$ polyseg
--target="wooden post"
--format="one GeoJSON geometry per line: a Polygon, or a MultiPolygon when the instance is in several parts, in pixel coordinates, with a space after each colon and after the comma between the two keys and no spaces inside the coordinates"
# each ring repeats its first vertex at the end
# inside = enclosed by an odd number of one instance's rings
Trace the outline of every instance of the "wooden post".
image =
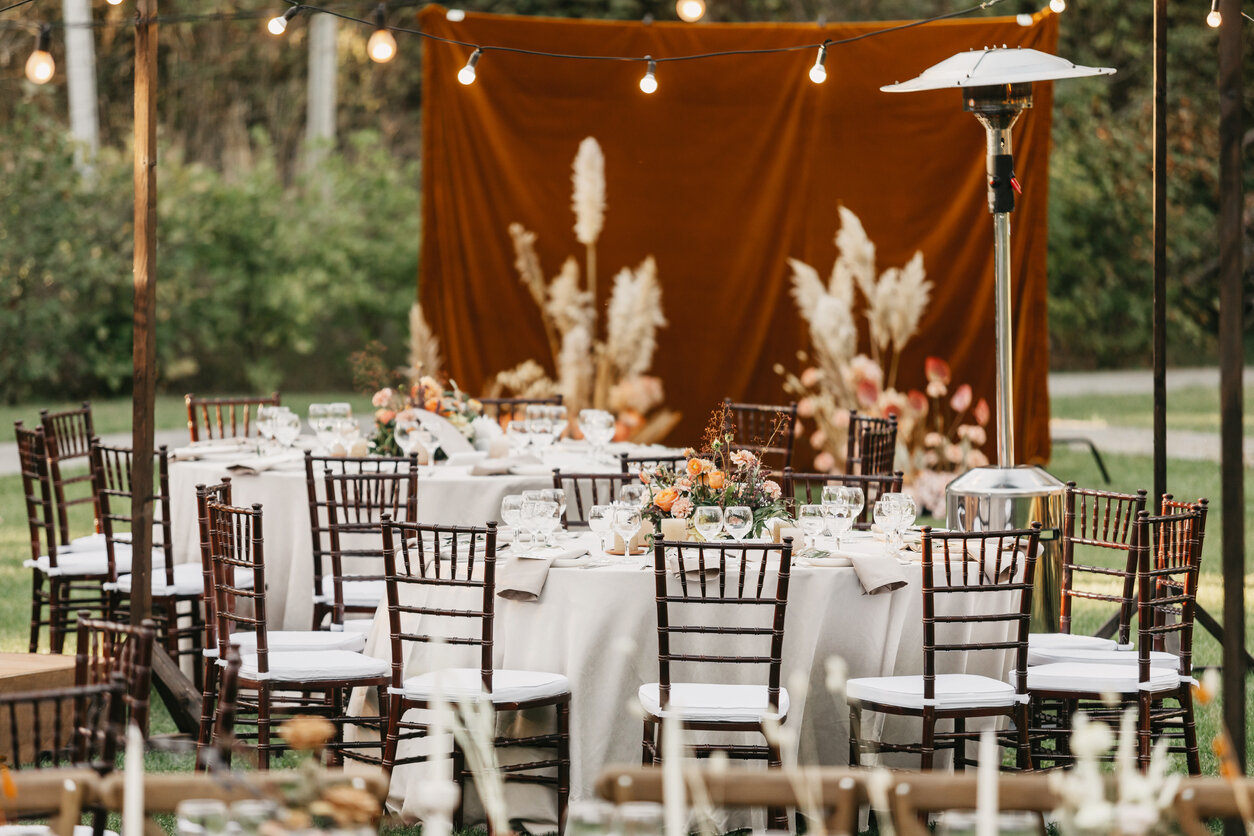
{"type": "Polygon", "coordinates": [[[1153,377],[1153,489],[1152,504],[1153,514],[1161,513],[1161,498],[1167,491],[1166,436],[1166,235],[1167,191],[1167,0],[1154,0],[1153,29],[1153,139],[1152,193],[1153,213],[1152,355],[1153,377]]]}
{"type": "MultiPolygon", "coordinates": [[[[1221,393],[1222,562],[1224,583],[1223,703],[1224,717],[1242,768],[1246,766],[1245,686],[1246,682],[1245,617],[1243,590],[1245,568],[1243,456],[1243,322],[1245,307],[1243,296],[1243,183],[1241,110],[1243,91],[1242,66],[1242,41],[1244,25],[1240,0],[1222,0],[1219,39],[1220,146],[1219,217],[1220,288],[1219,338],[1221,393]]],[[[1225,833],[1245,832],[1242,821],[1225,822],[1225,833]]]]}
{"type": "Polygon", "coordinates": [[[133,366],[132,587],[130,601],[130,622],[137,625],[150,616],[151,608],[151,579],[153,495],[155,347],[156,231],[156,177],[157,11],[157,0],[137,0],[134,90],[134,242],[133,366]]]}

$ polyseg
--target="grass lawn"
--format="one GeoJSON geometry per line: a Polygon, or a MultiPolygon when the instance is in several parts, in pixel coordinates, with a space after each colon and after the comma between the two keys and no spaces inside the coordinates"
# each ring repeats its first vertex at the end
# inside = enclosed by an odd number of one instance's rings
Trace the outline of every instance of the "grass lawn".
{"type": "MultiPolygon", "coordinates": [[[[1153,398],[1151,394],[1120,394],[1099,397],[1087,396],[1053,397],[1051,401],[1052,418],[1098,422],[1110,426],[1153,428],[1153,398]]],[[[1167,398],[1167,425],[1169,430],[1187,430],[1216,433],[1220,432],[1219,391],[1213,388],[1199,387],[1169,391],[1167,398]]],[[[1244,392],[1244,430],[1246,434],[1254,432],[1254,388],[1247,387],[1244,392]]]]}

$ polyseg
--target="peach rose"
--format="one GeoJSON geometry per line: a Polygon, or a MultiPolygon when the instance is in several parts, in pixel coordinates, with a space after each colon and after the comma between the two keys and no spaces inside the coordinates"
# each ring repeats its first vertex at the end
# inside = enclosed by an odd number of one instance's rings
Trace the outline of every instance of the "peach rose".
{"type": "Polygon", "coordinates": [[[651,475],[647,469],[641,469],[639,473],[639,477],[642,484],[648,485],[651,481],[651,475]]]}
{"type": "Polygon", "coordinates": [[[679,491],[672,487],[667,487],[653,496],[653,504],[664,512],[670,512],[675,502],[679,497],[679,491]]]}
{"type": "Polygon", "coordinates": [[[390,409],[378,409],[375,414],[376,421],[383,424],[387,424],[395,419],[396,415],[395,411],[390,409]]]}
{"type": "Polygon", "coordinates": [[[671,508],[672,517],[677,518],[687,518],[691,513],[693,509],[693,504],[690,499],[680,496],[674,503],[671,508]]]}
{"type": "Polygon", "coordinates": [[[686,465],[686,470],[690,476],[695,477],[701,474],[703,470],[702,464],[700,460],[695,458],[690,458],[686,465]]]}
{"type": "Polygon", "coordinates": [[[719,490],[723,489],[725,481],[725,474],[719,470],[712,470],[707,476],[707,483],[710,488],[714,490],[719,490]]]}
{"type": "Polygon", "coordinates": [[[701,467],[701,472],[705,473],[709,473],[715,470],[715,465],[710,459],[701,459],[699,460],[701,467]]]}
{"type": "Polygon", "coordinates": [[[376,407],[383,407],[392,399],[394,392],[390,387],[386,387],[377,391],[372,398],[372,405],[376,407]]]}
{"type": "Polygon", "coordinates": [[[438,412],[440,408],[441,402],[440,398],[436,397],[433,397],[426,400],[422,407],[427,411],[434,412],[438,412]]]}

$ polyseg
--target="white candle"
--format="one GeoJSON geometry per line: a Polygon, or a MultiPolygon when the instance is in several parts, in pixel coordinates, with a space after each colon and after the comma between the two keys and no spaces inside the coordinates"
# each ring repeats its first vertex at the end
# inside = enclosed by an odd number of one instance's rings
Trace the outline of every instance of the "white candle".
{"type": "Polygon", "coordinates": [[[124,786],[122,836],[142,836],[144,816],[144,740],[142,732],[137,725],[131,724],[127,728],[124,768],[124,786]]]}
{"type": "Polygon", "coordinates": [[[994,730],[986,729],[981,734],[978,750],[977,785],[976,836],[998,836],[998,783],[1000,764],[1000,754],[994,730]]]}

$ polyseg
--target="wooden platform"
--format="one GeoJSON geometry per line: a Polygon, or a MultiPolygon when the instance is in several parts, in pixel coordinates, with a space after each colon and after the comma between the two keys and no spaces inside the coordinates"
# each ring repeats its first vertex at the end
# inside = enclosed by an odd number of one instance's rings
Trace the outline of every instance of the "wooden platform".
{"type": "MultiPolygon", "coordinates": [[[[71,655],[0,653],[0,694],[11,694],[66,687],[74,684],[75,657],[71,655]]],[[[34,720],[30,707],[23,707],[18,713],[19,746],[26,757],[33,751],[34,737],[34,720]]],[[[42,738],[39,742],[42,748],[54,748],[58,741],[54,741],[55,723],[45,722],[40,724],[42,738]]],[[[4,734],[0,734],[0,756],[10,763],[13,759],[13,748],[10,731],[6,730],[4,734]]],[[[62,728],[62,736],[68,738],[69,730],[62,728]]]]}

